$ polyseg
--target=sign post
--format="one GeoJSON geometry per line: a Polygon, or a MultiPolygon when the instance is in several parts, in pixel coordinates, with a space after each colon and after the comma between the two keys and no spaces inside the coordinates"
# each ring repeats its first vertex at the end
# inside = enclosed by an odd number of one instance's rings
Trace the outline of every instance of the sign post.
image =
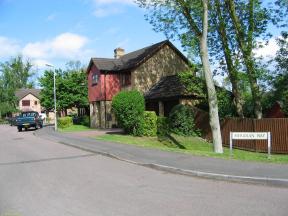
{"type": "Polygon", "coordinates": [[[267,140],[268,142],[268,157],[270,160],[271,154],[271,133],[269,132],[230,132],[230,157],[232,157],[233,151],[233,139],[236,140],[267,140]]]}

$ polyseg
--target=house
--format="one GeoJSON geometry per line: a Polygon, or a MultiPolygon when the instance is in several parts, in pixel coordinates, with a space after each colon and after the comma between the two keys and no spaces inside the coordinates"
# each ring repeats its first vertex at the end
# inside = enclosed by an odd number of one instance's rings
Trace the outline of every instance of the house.
{"type": "Polygon", "coordinates": [[[130,53],[126,54],[124,49],[118,48],[114,50],[114,58],[92,58],[87,69],[88,87],[88,95],[90,107],[90,117],[91,127],[102,128],[110,128],[116,123],[115,118],[111,112],[112,97],[122,90],[128,90],[135,89],[141,92],[145,95],[146,106],[146,110],[153,110],[159,115],[167,115],[173,106],[179,103],[191,103],[191,99],[195,98],[195,95],[186,94],[176,75],[178,73],[189,69],[189,61],[170,41],[166,40],[161,42],[135,51],[130,53]]]}
{"type": "Polygon", "coordinates": [[[40,102],[40,89],[20,89],[16,91],[15,95],[18,99],[19,103],[18,104],[18,109],[23,112],[24,111],[35,111],[40,113],[42,109],[40,102]]]}
{"type": "Polygon", "coordinates": [[[268,118],[285,118],[285,115],[283,111],[282,103],[280,101],[276,101],[272,107],[267,111],[265,117],[268,118]]]}

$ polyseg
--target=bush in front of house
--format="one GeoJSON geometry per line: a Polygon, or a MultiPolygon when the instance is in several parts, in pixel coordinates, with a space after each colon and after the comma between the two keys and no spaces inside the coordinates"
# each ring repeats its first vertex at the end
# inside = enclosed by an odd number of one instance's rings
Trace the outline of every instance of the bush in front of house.
{"type": "Polygon", "coordinates": [[[88,127],[90,127],[90,116],[82,116],[80,122],[81,125],[88,127]]]}
{"type": "Polygon", "coordinates": [[[112,109],[115,114],[118,123],[120,127],[122,127],[126,133],[136,135],[134,136],[139,136],[143,134],[143,115],[145,108],[144,96],[139,92],[135,90],[131,90],[133,91],[122,91],[113,97],[112,104],[112,109]]]}
{"type": "Polygon", "coordinates": [[[84,125],[82,126],[90,127],[90,116],[74,116],[73,118],[72,116],[73,124],[76,125],[84,125]]]}
{"type": "Polygon", "coordinates": [[[194,114],[192,108],[187,105],[177,104],[179,105],[174,106],[169,115],[169,127],[171,132],[179,135],[188,136],[198,136],[200,132],[196,129],[194,121],[194,114]]]}
{"type": "Polygon", "coordinates": [[[164,117],[158,116],[157,121],[157,134],[160,136],[164,136],[168,135],[170,131],[169,130],[169,119],[166,117],[164,117]]]}
{"type": "Polygon", "coordinates": [[[58,127],[62,129],[67,128],[73,125],[73,122],[72,117],[66,116],[68,117],[62,117],[58,119],[57,120],[58,127]]]}
{"type": "Polygon", "coordinates": [[[157,116],[155,112],[153,111],[144,111],[144,116],[142,127],[143,136],[156,136],[157,132],[157,116]]]}

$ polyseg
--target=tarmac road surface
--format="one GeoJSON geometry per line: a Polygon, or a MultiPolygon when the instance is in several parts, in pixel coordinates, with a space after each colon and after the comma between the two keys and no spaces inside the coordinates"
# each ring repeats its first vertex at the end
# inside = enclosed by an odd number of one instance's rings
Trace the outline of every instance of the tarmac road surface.
{"type": "Polygon", "coordinates": [[[0,216],[108,216],[163,216],[169,215],[173,216],[210,215],[242,215],[267,215],[288,216],[288,188],[282,188],[217,181],[203,179],[167,173],[113,159],[77,149],[54,142],[35,137],[32,131],[18,133],[16,128],[0,124],[0,216]]]}

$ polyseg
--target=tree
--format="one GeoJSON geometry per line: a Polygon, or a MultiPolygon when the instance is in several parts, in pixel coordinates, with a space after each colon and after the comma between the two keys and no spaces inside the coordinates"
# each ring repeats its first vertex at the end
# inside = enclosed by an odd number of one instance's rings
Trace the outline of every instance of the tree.
{"type": "Polygon", "coordinates": [[[242,96],[241,90],[239,86],[239,74],[237,68],[237,64],[239,56],[235,53],[237,49],[235,45],[233,34],[231,30],[231,25],[227,17],[227,12],[224,5],[222,5],[219,0],[215,0],[211,5],[212,9],[211,18],[212,28],[216,29],[210,36],[210,42],[211,46],[214,51],[213,56],[221,60],[224,56],[226,68],[224,70],[227,68],[228,77],[230,81],[232,86],[232,90],[234,97],[234,102],[236,110],[237,115],[242,118],[244,117],[243,108],[243,104],[244,102],[242,96]]]}
{"type": "MultiPolygon", "coordinates": [[[[88,92],[87,79],[85,71],[79,62],[69,62],[65,71],[58,69],[55,70],[56,76],[56,90],[57,106],[57,110],[61,110],[65,112],[68,109],[74,107],[80,108],[88,106],[88,92]]],[[[54,90],[53,82],[52,82],[54,74],[54,71],[50,70],[46,70],[44,74],[39,80],[40,85],[42,88],[40,95],[41,99],[41,104],[49,111],[54,109],[54,99],[53,101],[54,94],[53,90],[54,90]]]]}
{"type": "Polygon", "coordinates": [[[277,39],[277,43],[278,43],[280,49],[277,51],[275,59],[276,63],[277,63],[276,68],[277,72],[278,72],[276,77],[275,78],[272,83],[273,87],[272,100],[270,100],[274,102],[278,101],[282,102],[283,106],[283,110],[286,115],[288,116],[288,32],[282,32],[281,37],[277,39]]]}
{"type": "MultiPolygon", "coordinates": [[[[54,103],[53,84],[53,80],[54,72],[51,70],[45,70],[43,76],[39,78],[39,83],[41,88],[40,97],[41,105],[48,111],[52,111],[54,108],[54,103]]],[[[60,76],[56,76],[56,80],[58,81],[60,76]]],[[[56,70],[55,73],[58,74],[57,71],[59,70],[56,70]]]]}
{"type": "Polygon", "coordinates": [[[225,3],[228,9],[230,17],[232,21],[235,32],[236,39],[244,61],[249,79],[250,86],[253,99],[254,103],[254,111],[255,117],[259,119],[262,118],[262,111],[260,90],[257,82],[257,78],[258,78],[252,52],[254,47],[255,39],[255,32],[256,34],[255,28],[256,24],[255,13],[256,8],[262,5],[256,0],[249,0],[246,6],[247,17],[247,21],[241,20],[239,14],[241,14],[243,9],[243,3],[241,6],[241,1],[238,7],[238,11],[234,0],[225,0],[225,3]]]}
{"type": "Polygon", "coordinates": [[[275,60],[277,64],[276,68],[277,68],[279,74],[287,75],[288,73],[288,32],[282,32],[280,37],[277,40],[278,46],[279,44],[279,49],[276,54],[275,60]]]}
{"type": "Polygon", "coordinates": [[[0,104],[1,114],[3,115],[11,113],[15,111],[17,106],[18,100],[15,95],[16,90],[22,88],[32,88],[34,84],[31,79],[35,73],[32,70],[32,65],[29,60],[24,61],[21,55],[11,58],[11,60],[4,63],[1,63],[0,68],[0,104]]]}
{"type": "Polygon", "coordinates": [[[200,58],[202,63],[208,95],[209,108],[210,124],[211,127],[214,147],[214,151],[217,153],[223,153],[222,142],[219,119],[218,112],[217,96],[213,80],[209,62],[207,41],[208,33],[208,0],[173,0],[169,1],[155,0],[135,0],[142,7],[150,10],[151,14],[147,16],[156,31],[162,31],[169,37],[173,37],[178,36],[181,40],[182,44],[188,46],[192,49],[199,50],[200,52],[200,58]]]}
{"type": "MultiPolygon", "coordinates": [[[[208,111],[210,107],[207,107],[208,102],[208,98],[207,91],[205,84],[205,80],[203,78],[195,76],[195,72],[189,71],[184,71],[186,72],[181,72],[177,74],[180,80],[180,81],[184,86],[186,91],[188,92],[192,92],[198,96],[198,97],[202,97],[204,99],[199,99],[198,103],[195,106],[203,110],[208,111]]],[[[233,96],[231,92],[222,87],[215,85],[219,110],[219,117],[222,118],[228,117],[235,116],[235,110],[233,106],[233,96]]]]}

